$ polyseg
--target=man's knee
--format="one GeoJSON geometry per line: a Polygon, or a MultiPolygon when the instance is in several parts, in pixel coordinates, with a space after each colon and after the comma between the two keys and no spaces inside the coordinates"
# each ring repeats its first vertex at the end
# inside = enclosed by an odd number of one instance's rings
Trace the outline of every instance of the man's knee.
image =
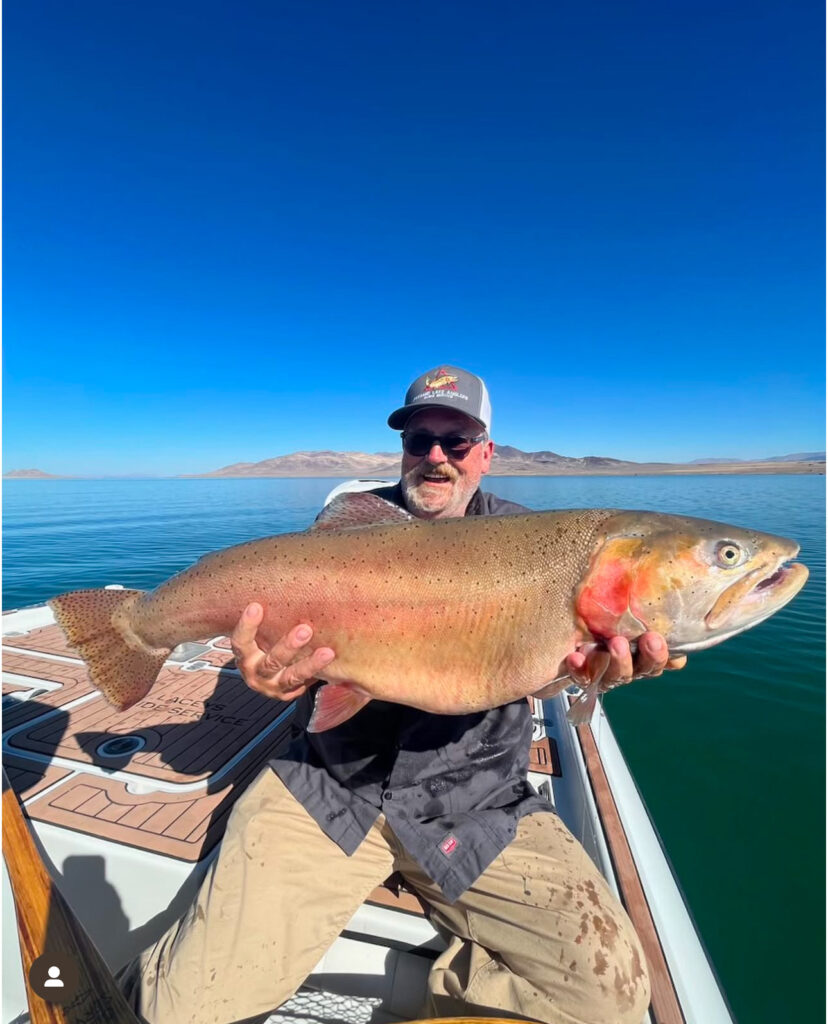
{"type": "Polygon", "coordinates": [[[651,989],[646,964],[637,941],[631,948],[626,946],[611,952],[596,952],[593,962],[593,984],[597,989],[596,1008],[598,1012],[595,1018],[597,1024],[641,1024],[650,1002],[651,989]]]}
{"type": "Polygon", "coordinates": [[[641,1024],[650,1001],[650,984],[640,944],[624,916],[622,928],[604,933],[604,945],[556,945],[551,935],[549,943],[536,943],[521,956],[504,955],[455,936],[435,963],[429,976],[429,1000],[427,1016],[454,1016],[463,1015],[519,1017],[555,1024],[641,1024]]]}
{"type": "Polygon", "coordinates": [[[566,1004],[574,1020],[582,1021],[586,1024],[641,1024],[650,1002],[651,989],[646,961],[637,937],[631,927],[611,933],[599,933],[603,940],[569,959],[571,951],[567,951],[554,967],[541,982],[551,1003],[559,1006],[566,1004]]]}

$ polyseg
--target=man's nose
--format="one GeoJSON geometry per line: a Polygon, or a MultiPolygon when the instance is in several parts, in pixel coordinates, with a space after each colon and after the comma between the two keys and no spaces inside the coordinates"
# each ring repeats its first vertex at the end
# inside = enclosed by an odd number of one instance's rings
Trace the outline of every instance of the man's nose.
{"type": "Polygon", "coordinates": [[[440,444],[435,441],[426,457],[427,461],[433,464],[440,464],[449,461],[440,444]]]}

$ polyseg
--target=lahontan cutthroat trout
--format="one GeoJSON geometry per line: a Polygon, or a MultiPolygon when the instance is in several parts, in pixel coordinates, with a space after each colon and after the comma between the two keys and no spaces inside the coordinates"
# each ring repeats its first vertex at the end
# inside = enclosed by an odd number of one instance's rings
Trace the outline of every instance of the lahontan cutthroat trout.
{"type": "Polygon", "coordinates": [[[798,554],[799,544],[780,537],[700,519],[651,512],[590,509],[423,521],[369,492],[335,498],[310,530],[252,541],[211,554],[151,591],[95,589],[62,594],[48,602],[67,638],[87,663],[93,681],[113,705],[123,710],[140,701],[151,688],[166,658],[178,644],[231,632],[248,603],[255,600],[265,608],[257,639],[267,648],[300,622],[312,626],[314,645],[331,647],[337,656],[325,669],[309,728],[319,732],[344,722],[374,697],[442,714],[461,714],[492,708],[568,680],[563,659],[578,648],[620,634],[633,642],[648,629],[662,633],[672,655],[707,648],[761,622],[785,605],[806,583],[808,568],[788,562],[798,554]]]}

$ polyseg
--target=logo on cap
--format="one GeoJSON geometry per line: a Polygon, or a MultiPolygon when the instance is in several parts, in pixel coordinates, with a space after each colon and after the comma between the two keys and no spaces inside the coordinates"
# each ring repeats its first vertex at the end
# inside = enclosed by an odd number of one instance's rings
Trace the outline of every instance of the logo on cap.
{"type": "Polygon", "coordinates": [[[458,377],[448,373],[445,368],[441,368],[436,371],[436,375],[433,379],[426,375],[425,391],[429,391],[446,390],[457,391],[457,385],[458,377]]]}

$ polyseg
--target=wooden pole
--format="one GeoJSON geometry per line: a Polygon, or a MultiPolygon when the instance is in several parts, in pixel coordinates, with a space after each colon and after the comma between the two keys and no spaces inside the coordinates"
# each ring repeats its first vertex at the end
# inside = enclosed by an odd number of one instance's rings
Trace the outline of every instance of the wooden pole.
{"type": "Polygon", "coordinates": [[[88,1024],[92,1022],[111,1024],[140,1024],[139,1019],[129,1007],[101,956],[56,887],[43,862],[30,833],[20,805],[4,771],[2,801],[2,846],[14,898],[31,1024],[88,1024]],[[63,1005],[44,1000],[33,988],[28,974],[34,962],[47,954],[71,965],[66,979],[71,983],[71,974],[76,973],[76,984],[65,987],[67,1002],[63,1005]]]}

